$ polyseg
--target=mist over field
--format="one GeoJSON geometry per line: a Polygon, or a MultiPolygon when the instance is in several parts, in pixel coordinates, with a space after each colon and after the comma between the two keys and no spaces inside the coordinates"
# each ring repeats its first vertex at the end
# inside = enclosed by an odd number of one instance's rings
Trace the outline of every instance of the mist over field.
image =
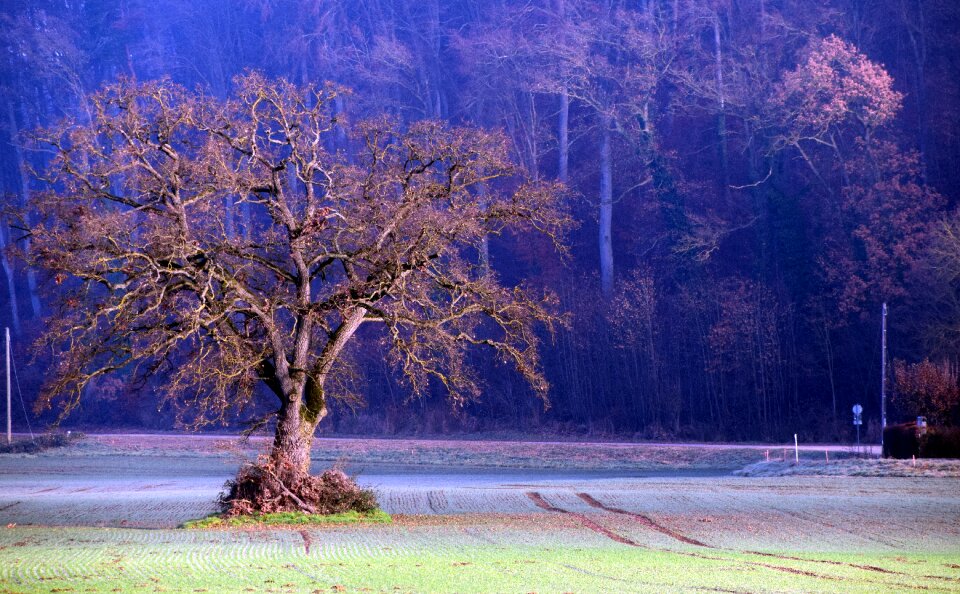
{"type": "Polygon", "coordinates": [[[10,327],[23,406],[14,407],[14,429],[44,426],[70,407],[64,428],[165,430],[192,424],[236,430],[287,405],[286,394],[321,392],[320,405],[304,404],[320,435],[569,434],[651,439],[853,441],[852,405],[863,404],[863,439],[879,441],[881,373],[881,306],[888,304],[888,419],[894,423],[926,414],[935,425],[957,422],[957,357],[960,332],[960,89],[958,82],[960,5],[950,0],[530,0],[194,0],[6,0],[0,7],[0,188],[2,194],[0,325],[10,327]],[[291,146],[254,163],[280,136],[249,140],[283,118],[259,119],[259,104],[274,101],[277,113],[300,117],[281,140],[291,146]],[[182,191],[196,235],[157,223],[182,191]],[[278,231],[283,192],[298,188],[308,197],[288,218],[305,220],[278,231]],[[304,326],[318,361],[300,370],[295,363],[304,326]],[[151,255],[152,272],[134,270],[117,247],[151,255]],[[301,249],[320,255],[305,264],[278,254],[301,249]],[[406,197],[434,204],[406,219],[406,197]],[[428,280],[403,285],[406,272],[423,269],[428,280]],[[136,318],[110,307],[140,300],[136,318]],[[208,280],[211,298],[170,296],[186,287],[204,296],[208,280]],[[108,299],[139,282],[128,301],[108,299]],[[299,146],[313,124],[317,141],[299,146]],[[396,186],[370,184],[378,174],[396,186]]]}

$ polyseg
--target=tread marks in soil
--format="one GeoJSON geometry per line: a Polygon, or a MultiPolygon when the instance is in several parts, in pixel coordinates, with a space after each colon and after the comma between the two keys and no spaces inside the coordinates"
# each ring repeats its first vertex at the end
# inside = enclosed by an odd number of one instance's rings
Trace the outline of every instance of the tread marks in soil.
{"type": "Polygon", "coordinates": [[[589,505],[594,508],[609,512],[628,516],[633,518],[646,527],[652,529],[684,543],[707,548],[714,548],[714,547],[688,537],[658,523],[647,516],[642,514],[631,512],[618,508],[608,506],[603,504],[587,493],[577,493],[577,496],[589,505]]]}
{"type": "Polygon", "coordinates": [[[583,514],[563,509],[550,504],[539,492],[527,492],[526,494],[536,506],[547,511],[558,513],[566,514],[577,519],[583,526],[607,537],[617,542],[630,546],[640,547],[643,546],[610,530],[598,524],[583,514]]]}

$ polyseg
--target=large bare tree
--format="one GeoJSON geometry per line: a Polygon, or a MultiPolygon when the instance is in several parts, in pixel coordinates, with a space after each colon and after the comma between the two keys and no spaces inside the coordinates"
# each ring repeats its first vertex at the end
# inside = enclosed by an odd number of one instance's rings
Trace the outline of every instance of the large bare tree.
{"type": "Polygon", "coordinates": [[[482,264],[477,253],[485,237],[507,231],[544,233],[560,246],[568,219],[560,205],[561,190],[557,185],[525,182],[509,159],[506,141],[500,134],[421,121],[404,129],[387,118],[352,124],[336,113],[335,98],[346,91],[333,86],[302,87],[252,74],[237,79],[235,97],[223,102],[167,82],[114,84],[91,96],[92,121],[68,120],[37,135],[40,146],[52,151],[44,192],[36,195],[37,222],[30,230],[37,260],[61,286],[59,312],[50,319],[45,341],[58,361],[39,405],[60,403],[66,413],[77,404],[85,386],[97,377],[119,370],[163,376],[163,397],[190,405],[193,422],[215,421],[249,400],[257,385],[267,385],[279,401],[271,463],[307,475],[314,432],[327,412],[348,345],[364,324],[380,324],[393,361],[418,394],[439,381],[456,401],[478,394],[478,381],[464,363],[471,347],[488,347],[514,367],[544,399],[547,389],[538,358],[538,324],[555,324],[554,299],[522,287],[503,286],[482,264]],[[226,199],[249,205],[250,217],[229,234],[223,205],[226,199]],[[499,192],[476,193],[479,184],[499,192]]]}

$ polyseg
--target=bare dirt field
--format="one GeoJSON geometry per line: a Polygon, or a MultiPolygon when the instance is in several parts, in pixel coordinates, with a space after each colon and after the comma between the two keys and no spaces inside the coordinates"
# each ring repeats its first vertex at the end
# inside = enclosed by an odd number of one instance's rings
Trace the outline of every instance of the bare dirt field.
{"type": "Polygon", "coordinates": [[[235,439],[167,436],[106,436],[34,455],[0,455],[0,527],[0,579],[0,592],[103,591],[269,591],[536,591],[540,592],[725,591],[960,591],[960,478],[943,477],[795,476],[735,477],[730,470],[766,457],[766,449],[622,444],[583,444],[377,440],[320,440],[316,448],[318,469],[337,459],[359,473],[360,482],[377,490],[383,509],[396,517],[392,525],[327,527],[304,529],[178,531],[179,523],[215,512],[215,496],[243,459],[254,457],[262,443],[238,445],[235,439]]]}

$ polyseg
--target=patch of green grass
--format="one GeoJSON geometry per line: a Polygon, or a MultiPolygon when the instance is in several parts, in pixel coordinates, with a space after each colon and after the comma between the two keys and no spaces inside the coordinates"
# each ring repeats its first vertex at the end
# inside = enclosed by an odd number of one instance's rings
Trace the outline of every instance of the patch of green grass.
{"type": "Polygon", "coordinates": [[[958,554],[852,552],[848,554],[817,554],[776,551],[759,553],[682,546],[666,549],[590,543],[588,538],[577,544],[537,545],[499,542],[496,530],[483,534],[494,542],[479,544],[458,529],[401,530],[399,526],[380,526],[370,530],[306,529],[315,545],[307,546],[308,538],[293,530],[267,530],[255,535],[226,531],[147,531],[100,529],[18,528],[0,532],[0,592],[311,592],[448,592],[471,593],[502,592],[668,592],[700,590],[766,592],[881,592],[913,590],[953,591],[960,582],[958,554]]]}
{"type": "Polygon", "coordinates": [[[373,523],[382,524],[392,522],[392,517],[384,511],[379,509],[364,513],[353,511],[332,515],[310,514],[299,512],[284,512],[227,517],[216,514],[200,519],[184,522],[183,529],[207,529],[252,526],[292,526],[373,523]]]}

